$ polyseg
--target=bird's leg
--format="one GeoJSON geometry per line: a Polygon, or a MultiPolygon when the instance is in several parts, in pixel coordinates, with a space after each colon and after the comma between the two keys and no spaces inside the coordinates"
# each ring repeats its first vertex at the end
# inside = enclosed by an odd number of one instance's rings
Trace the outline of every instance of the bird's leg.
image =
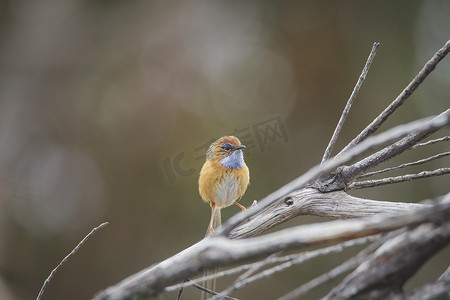
{"type": "Polygon", "coordinates": [[[209,231],[211,235],[214,231],[213,225],[215,209],[215,203],[213,202],[211,202],[211,217],[209,225],[209,231]]]}
{"type": "Polygon", "coordinates": [[[235,201],[234,204],[238,206],[242,211],[246,211],[246,208],[242,205],[235,201]]]}

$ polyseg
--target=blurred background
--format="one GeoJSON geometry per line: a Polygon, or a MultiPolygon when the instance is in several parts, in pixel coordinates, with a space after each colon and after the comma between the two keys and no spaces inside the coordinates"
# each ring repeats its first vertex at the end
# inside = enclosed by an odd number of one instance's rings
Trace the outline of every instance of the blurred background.
{"type": "MultiPolygon", "coordinates": [[[[105,221],[111,224],[95,234],[58,272],[46,290],[43,299],[89,299],[97,292],[146,267],[182,250],[203,237],[209,220],[210,209],[198,196],[197,180],[207,147],[212,140],[227,134],[235,134],[247,145],[246,160],[251,172],[251,184],[241,203],[247,206],[298,176],[319,162],[347,99],[351,92],[374,42],[381,43],[373,65],[352,109],[334,153],[345,145],[400,93],[426,62],[450,37],[450,1],[444,1],[274,1],[196,1],[4,0],[0,5],[0,299],[33,299],[50,272],[92,228],[105,221]]],[[[380,130],[438,113],[449,107],[450,61],[447,57],[418,90],[380,130]]],[[[352,256],[359,249],[351,249],[339,254],[317,259],[248,287],[235,295],[243,299],[255,299],[255,292],[269,300],[280,296],[352,256]]],[[[448,176],[353,192],[357,196],[381,200],[416,202],[448,192],[448,176]]],[[[435,279],[448,267],[450,252],[448,247],[430,261],[407,285],[408,289],[435,279]]],[[[386,165],[395,165],[449,150],[448,144],[439,144],[409,153],[386,165]]],[[[411,173],[450,165],[448,158],[424,166],[401,171],[411,173]]],[[[325,294],[339,279],[314,290],[306,299],[315,299],[325,294]]],[[[282,226],[327,220],[322,218],[300,217],[282,226]]],[[[186,288],[182,299],[197,299],[200,292],[186,288]]],[[[237,206],[223,210],[224,220],[238,212],[237,206]]],[[[449,129],[432,137],[449,134],[449,129]]],[[[166,299],[174,299],[176,294],[168,294],[166,299]]],[[[225,288],[227,281],[218,284],[225,288]]]]}

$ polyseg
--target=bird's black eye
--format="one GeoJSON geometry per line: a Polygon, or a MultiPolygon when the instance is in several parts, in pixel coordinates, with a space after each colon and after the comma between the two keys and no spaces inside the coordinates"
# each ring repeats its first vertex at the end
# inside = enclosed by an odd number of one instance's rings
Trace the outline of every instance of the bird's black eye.
{"type": "Polygon", "coordinates": [[[232,145],[231,145],[227,143],[226,143],[222,145],[222,149],[226,151],[231,151],[232,149],[232,145]]]}

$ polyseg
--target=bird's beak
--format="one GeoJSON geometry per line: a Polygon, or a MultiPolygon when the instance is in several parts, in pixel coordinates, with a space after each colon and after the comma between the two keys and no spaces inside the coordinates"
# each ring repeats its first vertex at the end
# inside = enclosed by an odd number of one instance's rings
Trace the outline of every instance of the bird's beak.
{"type": "Polygon", "coordinates": [[[244,145],[240,145],[236,147],[236,150],[239,150],[246,149],[246,146],[244,145]]]}

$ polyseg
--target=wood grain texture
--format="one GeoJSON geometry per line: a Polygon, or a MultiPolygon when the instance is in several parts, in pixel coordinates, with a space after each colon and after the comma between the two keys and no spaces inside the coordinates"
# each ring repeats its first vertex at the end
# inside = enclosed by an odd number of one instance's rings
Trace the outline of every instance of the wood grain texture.
{"type": "Polygon", "coordinates": [[[363,217],[381,213],[399,212],[413,209],[421,207],[421,204],[411,203],[382,201],[378,201],[354,197],[343,191],[339,191],[327,193],[322,193],[313,188],[303,188],[280,199],[257,214],[238,227],[230,233],[230,238],[246,238],[260,234],[281,223],[300,215],[312,215],[338,219],[343,219],[363,217]]]}

